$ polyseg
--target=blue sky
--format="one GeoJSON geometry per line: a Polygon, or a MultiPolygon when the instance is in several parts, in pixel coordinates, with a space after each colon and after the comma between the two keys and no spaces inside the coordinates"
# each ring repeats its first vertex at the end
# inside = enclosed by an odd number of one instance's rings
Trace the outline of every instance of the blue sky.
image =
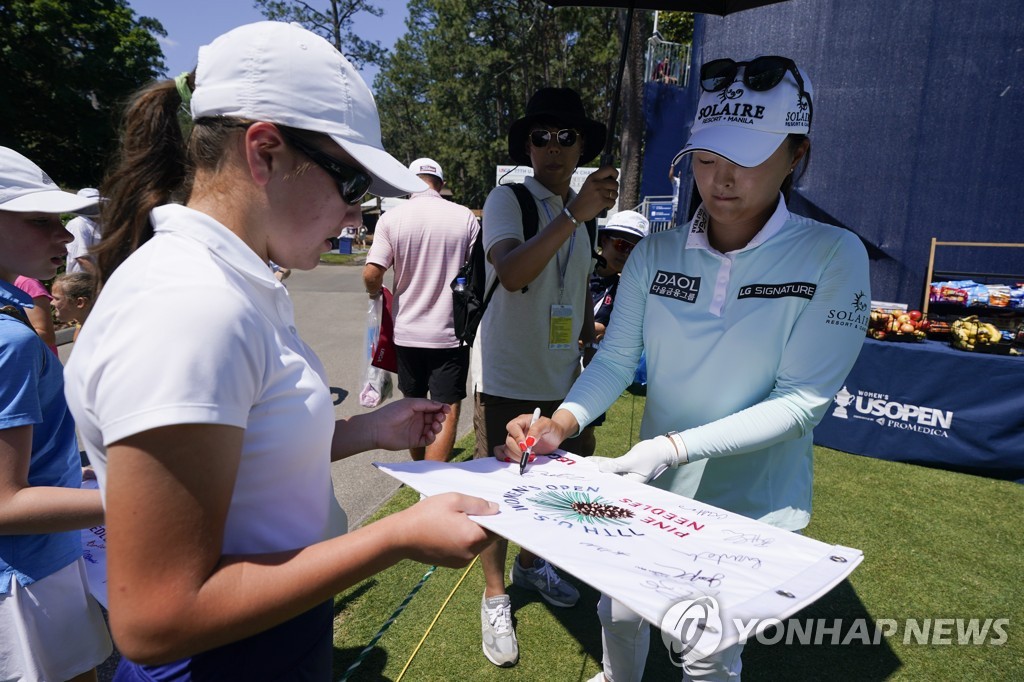
{"type": "MultiPolygon", "coordinates": [[[[166,38],[159,38],[168,75],[172,77],[194,67],[199,47],[210,42],[219,35],[239,25],[265,19],[250,0],[129,0],[129,4],[137,15],[153,17],[161,22],[168,34],[166,38]]],[[[405,0],[371,0],[372,4],[384,9],[384,15],[380,18],[364,13],[354,19],[354,29],[362,38],[380,41],[383,46],[390,49],[396,40],[405,33],[405,21],[408,14],[405,0]]],[[[361,74],[368,85],[372,87],[377,68],[365,67],[361,74]]],[[[316,7],[328,5],[325,1],[312,0],[310,4],[316,7]]]]}

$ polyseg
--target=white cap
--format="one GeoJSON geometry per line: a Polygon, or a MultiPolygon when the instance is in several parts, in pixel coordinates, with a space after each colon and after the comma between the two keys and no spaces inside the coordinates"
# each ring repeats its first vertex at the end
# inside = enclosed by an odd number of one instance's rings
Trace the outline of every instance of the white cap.
{"type": "Polygon", "coordinates": [[[601,228],[601,232],[607,232],[611,231],[624,233],[641,239],[645,237],[649,234],[649,220],[638,212],[626,210],[615,214],[609,218],[607,223],[601,228]]]}
{"type": "Polygon", "coordinates": [[[34,212],[54,214],[83,212],[96,206],[98,199],[80,196],[73,193],[62,191],[42,169],[26,157],[11,149],[0,146],[0,210],[14,212],[34,212]]]}
{"type": "Polygon", "coordinates": [[[195,91],[191,99],[192,118],[228,116],[275,123],[328,135],[360,164],[374,179],[369,191],[381,196],[397,196],[425,190],[426,185],[383,149],[379,118],[372,94],[351,63],[326,40],[296,24],[265,21],[239,26],[199,49],[195,91]]]}
{"type": "MultiPolygon", "coordinates": [[[[778,148],[789,134],[807,134],[809,130],[809,104],[801,95],[799,86],[793,74],[788,70],[780,83],[767,91],[755,91],[744,84],[742,78],[746,67],[740,66],[735,81],[726,88],[717,92],[707,92],[702,89],[697,111],[689,139],[680,154],[705,151],[719,155],[740,166],[755,167],[767,160],[778,148]]],[[[809,98],[813,94],[810,80],[804,71],[800,70],[805,92],[809,98]]]]}
{"type": "Polygon", "coordinates": [[[426,174],[435,176],[443,181],[443,172],[441,166],[435,161],[426,157],[414,160],[409,166],[409,170],[415,174],[426,174]]]}

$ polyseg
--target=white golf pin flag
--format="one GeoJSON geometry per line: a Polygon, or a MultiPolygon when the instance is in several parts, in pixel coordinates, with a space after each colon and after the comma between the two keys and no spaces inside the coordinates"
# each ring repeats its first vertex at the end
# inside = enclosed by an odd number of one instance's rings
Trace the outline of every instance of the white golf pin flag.
{"type": "Polygon", "coordinates": [[[749,638],[772,623],[769,619],[785,619],[824,595],[850,574],[863,558],[861,550],[831,545],[619,476],[599,472],[594,464],[574,455],[560,452],[538,457],[520,477],[517,464],[486,458],[456,464],[433,462],[379,463],[375,466],[427,496],[451,491],[477,496],[500,504],[500,514],[472,518],[480,525],[546,559],[563,570],[629,607],[662,630],[667,643],[676,642],[674,652],[700,656],[749,638]],[[701,615],[699,628],[693,628],[695,608],[701,615]]]}

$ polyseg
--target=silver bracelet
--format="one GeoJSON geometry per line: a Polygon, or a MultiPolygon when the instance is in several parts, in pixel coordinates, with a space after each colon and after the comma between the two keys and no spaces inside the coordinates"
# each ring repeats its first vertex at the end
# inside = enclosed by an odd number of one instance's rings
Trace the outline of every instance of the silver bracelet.
{"type": "Polygon", "coordinates": [[[566,205],[563,209],[562,213],[570,220],[574,227],[578,227],[580,224],[582,222],[575,218],[567,206],[566,205]]]}
{"type": "Polygon", "coordinates": [[[675,461],[671,466],[671,468],[678,468],[679,465],[688,463],[688,456],[685,444],[680,433],[677,431],[673,431],[665,434],[676,450],[676,457],[675,461]]]}

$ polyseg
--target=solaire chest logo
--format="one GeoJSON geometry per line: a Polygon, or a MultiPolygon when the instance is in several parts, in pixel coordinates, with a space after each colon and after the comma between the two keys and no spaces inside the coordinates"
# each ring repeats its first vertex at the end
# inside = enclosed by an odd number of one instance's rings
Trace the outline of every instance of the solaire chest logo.
{"type": "Polygon", "coordinates": [[[659,270],[653,279],[650,290],[651,294],[674,299],[691,303],[695,303],[699,292],[701,278],[689,276],[683,273],[669,272],[659,270]]]}

